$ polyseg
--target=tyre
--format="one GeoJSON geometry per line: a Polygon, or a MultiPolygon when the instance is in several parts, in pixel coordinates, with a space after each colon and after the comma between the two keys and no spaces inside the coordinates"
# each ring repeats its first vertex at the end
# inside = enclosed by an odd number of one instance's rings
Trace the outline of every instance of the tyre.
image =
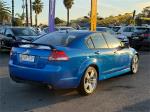
{"type": "Polygon", "coordinates": [[[88,67],[84,73],[84,74],[81,80],[80,85],[78,89],[78,92],[82,95],[86,95],[84,96],[92,94],[95,90],[97,86],[98,79],[98,75],[97,71],[94,67],[90,66],[91,67],[88,67]]]}
{"type": "Polygon", "coordinates": [[[139,66],[139,59],[138,55],[134,55],[131,63],[131,73],[134,74],[138,72],[139,66]]]}

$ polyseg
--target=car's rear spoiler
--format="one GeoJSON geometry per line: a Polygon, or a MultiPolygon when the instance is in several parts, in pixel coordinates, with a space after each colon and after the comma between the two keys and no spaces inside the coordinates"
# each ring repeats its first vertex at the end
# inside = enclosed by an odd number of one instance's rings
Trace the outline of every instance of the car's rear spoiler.
{"type": "Polygon", "coordinates": [[[36,43],[24,42],[14,42],[12,46],[15,47],[19,47],[19,45],[29,45],[40,46],[44,46],[48,47],[53,50],[57,49],[54,47],[55,46],[44,44],[36,43]]]}

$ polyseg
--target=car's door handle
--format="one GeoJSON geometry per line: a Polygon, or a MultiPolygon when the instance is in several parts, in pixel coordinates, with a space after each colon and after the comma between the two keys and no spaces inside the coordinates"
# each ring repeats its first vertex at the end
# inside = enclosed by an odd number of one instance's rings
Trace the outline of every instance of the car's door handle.
{"type": "Polygon", "coordinates": [[[101,54],[101,52],[100,51],[96,51],[95,54],[101,54]]]}

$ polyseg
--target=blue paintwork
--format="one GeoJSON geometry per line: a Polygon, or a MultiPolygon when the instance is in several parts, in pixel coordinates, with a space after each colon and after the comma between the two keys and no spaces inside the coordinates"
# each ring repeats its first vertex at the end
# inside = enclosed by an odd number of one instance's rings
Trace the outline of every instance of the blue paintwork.
{"type": "Polygon", "coordinates": [[[14,76],[22,79],[25,80],[33,81],[52,85],[55,88],[75,88],[79,86],[80,82],[85,70],[86,70],[88,66],[93,65],[97,66],[99,75],[99,80],[102,80],[121,75],[130,71],[130,67],[132,58],[137,52],[134,49],[130,48],[125,48],[114,53],[115,49],[98,49],[94,50],[87,48],[85,42],[88,37],[94,33],[95,32],[88,32],[84,31],[84,32],[79,31],[77,32],[74,31],[69,33],[71,35],[75,35],[79,37],[74,41],[67,47],[54,46],[58,50],[63,50],[68,55],[69,59],[68,61],[48,61],[48,58],[52,51],[48,50],[43,50],[28,48],[15,48],[17,47],[12,48],[12,56],[10,57],[9,66],[9,71],[11,76],[14,76]],[[28,62],[20,62],[19,58],[19,54],[21,54],[28,50],[27,49],[31,52],[30,53],[29,55],[33,55],[36,56],[35,62],[34,63],[28,62]],[[100,51],[100,54],[95,54],[96,51],[100,51]]]}

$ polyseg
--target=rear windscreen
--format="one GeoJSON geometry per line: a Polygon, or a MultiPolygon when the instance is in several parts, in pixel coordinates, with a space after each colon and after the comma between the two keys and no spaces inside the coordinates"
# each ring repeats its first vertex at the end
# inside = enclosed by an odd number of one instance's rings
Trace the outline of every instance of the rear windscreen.
{"type": "Polygon", "coordinates": [[[42,37],[34,41],[33,43],[43,44],[47,45],[60,46],[66,46],[76,38],[75,36],[66,34],[67,33],[53,32],[55,33],[50,33],[46,35],[45,35],[42,37]]]}

